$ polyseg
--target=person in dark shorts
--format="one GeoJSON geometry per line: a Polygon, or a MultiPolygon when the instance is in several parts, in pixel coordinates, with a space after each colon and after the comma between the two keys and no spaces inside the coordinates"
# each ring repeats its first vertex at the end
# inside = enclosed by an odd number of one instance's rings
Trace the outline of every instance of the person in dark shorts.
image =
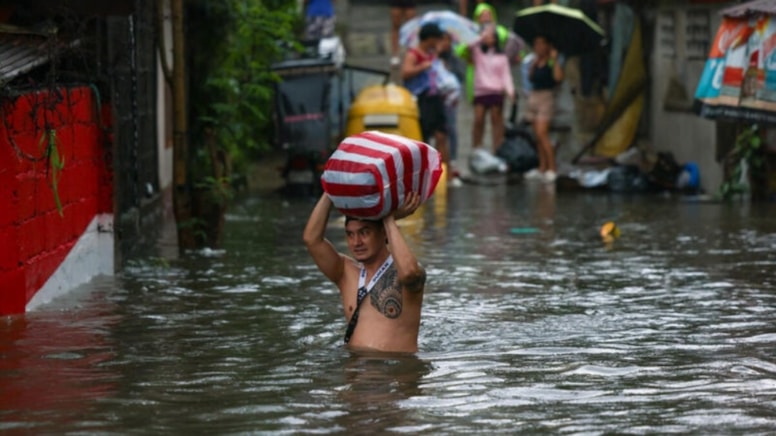
{"type": "MultiPolygon", "coordinates": [[[[436,148],[440,153],[442,160],[448,169],[450,156],[447,148],[446,125],[444,98],[437,88],[434,67],[434,62],[441,62],[436,56],[437,48],[442,41],[444,34],[436,23],[427,23],[422,26],[419,32],[419,45],[408,50],[402,63],[401,74],[405,87],[416,97],[420,118],[421,130],[424,142],[429,142],[432,137],[436,148]]],[[[452,177],[452,171],[447,171],[448,178],[452,177]]]]}
{"type": "Polygon", "coordinates": [[[496,151],[502,144],[504,140],[504,130],[503,105],[505,97],[514,100],[514,85],[508,60],[499,42],[496,27],[490,23],[484,27],[480,39],[470,45],[470,51],[475,72],[474,77],[474,120],[472,132],[472,146],[476,149],[483,146],[483,141],[486,113],[490,113],[492,137],[492,145],[496,151]]]}
{"type": "Polygon", "coordinates": [[[399,31],[402,24],[416,16],[416,0],[389,0],[390,9],[391,23],[391,52],[392,56],[391,61],[391,66],[395,67],[399,66],[400,62],[399,53],[400,49],[399,44],[399,31]]]}

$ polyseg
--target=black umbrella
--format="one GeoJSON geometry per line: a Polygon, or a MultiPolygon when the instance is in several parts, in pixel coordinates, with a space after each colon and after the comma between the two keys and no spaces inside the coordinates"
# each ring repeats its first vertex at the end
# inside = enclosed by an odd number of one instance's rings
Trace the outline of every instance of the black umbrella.
{"type": "Polygon", "coordinates": [[[594,50],[600,46],[605,33],[597,24],[584,14],[581,10],[552,4],[523,9],[516,13],[514,24],[514,32],[530,43],[538,36],[544,36],[561,52],[568,56],[583,54],[594,50]]]}

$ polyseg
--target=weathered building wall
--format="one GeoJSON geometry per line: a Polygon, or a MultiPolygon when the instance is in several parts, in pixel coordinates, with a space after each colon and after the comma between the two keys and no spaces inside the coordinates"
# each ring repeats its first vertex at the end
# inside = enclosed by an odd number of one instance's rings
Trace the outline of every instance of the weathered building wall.
{"type": "Polygon", "coordinates": [[[687,1],[664,1],[657,5],[650,66],[651,88],[650,136],[654,149],[671,151],[680,163],[694,161],[700,166],[702,187],[708,192],[714,192],[723,180],[722,166],[716,161],[717,127],[714,121],[701,118],[691,111],[692,99],[699,81],[712,40],[721,20],[718,12],[720,5],[691,4],[687,1]]]}
{"type": "Polygon", "coordinates": [[[104,120],[109,118],[109,111],[101,106],[91,87],[76,87],[29,93],[4,99],[0,127],[0,198],[4,199],[0,212],[0,314],[23,313],[28,303],[36,304],[57,293],[88,281],[97,274],[113,274],[112,191],[109,136],[104,120]],[[60,170],[56,168],[57,159],[62,163],[60,170]],[[51,182],[56,178],[56,190],[51,182]],[[61,208],[57,207],[57,195],[61,208]]]}
{"type": "Polygon", "coordinates": [[[135,13],[130,16],[106,17],[105,47],[109,61],[107,67],[110,80],[109,97],[115,111],[115,134],[116,140],[114,161],[116,170],[114,184],[116,192],[116,260],[118,265],[123,265],[127,260],[153,249],[159,236],[162,218],[162,208],[160,178],[160,163],[164,158],[159,155],[158,137],[157,82],[158,56],[155,38],[156,4],[149,0],[135,0],[135,13]]]}

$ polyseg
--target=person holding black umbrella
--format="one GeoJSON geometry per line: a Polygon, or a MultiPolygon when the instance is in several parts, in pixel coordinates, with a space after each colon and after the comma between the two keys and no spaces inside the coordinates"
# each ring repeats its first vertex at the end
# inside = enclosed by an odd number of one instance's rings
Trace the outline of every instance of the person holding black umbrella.
{"type": "Polygon", "coordinates": [[[515,33],[527,41],[533,41],[535,58],[529,69],[529,78],[533,89],[529,95],[527,116],[533,124],[537,139],[540,164],[538,171],[526,173],[526,178],[542,178],[548,182],[554,182],[556,177],[554,149],[549,139],[549,130],[554,110],[554,90],[563,79],[562,61],[559,61],[559,52],[569,57],[592,52],[600,48],[604,35],[604,30],[581,10],[551,3],[543,5],[538,5],[521,10],[516,13],[513,26],[515,33]]]}
{"type": "Polygon", "coordinates": [[[532,44],[535,58],[529,69],[529,80],[531,84],[526,113],[526,119],[532,123],[536,139],[539,162],[539,168],[526,173],[525,177],[529,179],[542,179],[549,184],[556,181],[556,169],[555,154],[549,132],[554,114],[555,100],[555,90],[564,78],[562,63],[559,58],[559,53],[545,36],[537,36],[532,44]]]}

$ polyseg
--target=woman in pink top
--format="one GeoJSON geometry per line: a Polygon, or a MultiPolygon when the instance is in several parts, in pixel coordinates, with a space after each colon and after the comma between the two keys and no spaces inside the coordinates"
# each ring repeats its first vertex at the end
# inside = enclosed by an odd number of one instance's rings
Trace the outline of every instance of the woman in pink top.
{"type": "Polygon", "coordinates": [[[482,146],[485,118],[486,112],[490,112],[491,127],[493,142],[493,146],[496,150],[502,145],[504,138],[504,125],[503,106],[505,94],[510,100],[514,100],[514,85],[508,59],[499,45],[495,27],[489,24],[484,28],[479,40],[470,45],[471,60],[474,66],[474,119],[472,144],[475,149],[482,146]]]}

